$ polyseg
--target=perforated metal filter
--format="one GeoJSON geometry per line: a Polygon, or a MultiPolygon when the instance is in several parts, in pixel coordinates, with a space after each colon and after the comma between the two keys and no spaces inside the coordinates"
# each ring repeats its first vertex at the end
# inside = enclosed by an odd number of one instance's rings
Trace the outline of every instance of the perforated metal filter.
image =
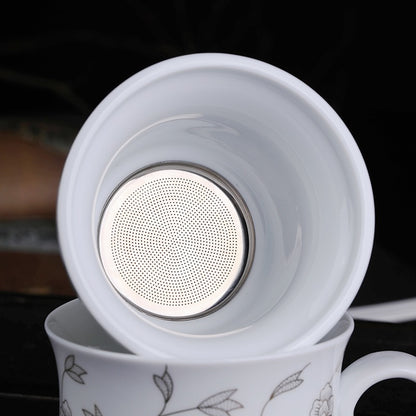
{"type": "Polygon", "coordinates": [[[168,319],[187,319],[202,316],[217,309],[230,300],[245,280],[254,255],[254,231],[251,218],[247,208],[237,191],[223,178],[205,168],[182,164],[162,164],[143,170],[121,184],[112,195],[103,211],[99,231],[99,249],[102,263],[108,279],[125,299],[141,310],[168,319]]]}

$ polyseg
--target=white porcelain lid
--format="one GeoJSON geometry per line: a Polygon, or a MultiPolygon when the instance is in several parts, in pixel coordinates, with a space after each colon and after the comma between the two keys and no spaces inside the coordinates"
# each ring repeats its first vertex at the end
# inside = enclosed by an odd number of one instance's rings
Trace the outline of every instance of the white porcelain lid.
{"type": "Polygon", "coordinates": [[[279,349],[290,349],[314,343],[323,337],[346,311],[356,294],[366,271],[372,247],[374,228],[374,210],[371,186],[364,162],[353,138],[341,120],[325,101],[303,83],[280,69],[249,58],[222,54],[196,54],[168,60],[141,71],[116,88],[93,112],[79,133],[67,159],[60,186],[58,201],[58,234],[63,257],[72,282],[80,298],[95,318],[111,335],[132,352],[147,356],[194,358],[224,358],[268,354],[279,349]],[[108,277],[100,257],[99,233],[102,216],[109,199],[125,180],[137,172],[166,162],[200,166],[224,179],[243,200],[253,224],[255,236],[255,250],[248,274],[236,293],[219,307],[191,319],[166,319],[144,312],[123,297],[108,277]]]}

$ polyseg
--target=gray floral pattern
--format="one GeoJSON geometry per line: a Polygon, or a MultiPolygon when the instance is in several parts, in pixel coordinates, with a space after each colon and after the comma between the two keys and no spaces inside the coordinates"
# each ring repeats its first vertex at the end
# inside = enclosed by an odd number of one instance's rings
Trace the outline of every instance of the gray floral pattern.
{"type": "MultiPolygon", "coordinates": [[[[174,392],[174,381],[166,366],[162,374],[153,374],[153,381],[162,396],[163,402],[162,407],[157,416],[170,416],[183,414],[192,411],[199,411],[201,415],[214,416],[234,416],[234,411],[239,409],[244,408],[243,404],[235,399],[234,396],[238,391],[237,387],[218,392],[206,398],[196,405],[176,410],[168,410],[169,405],[174,392]]],[[[72,416],[73,414],[71,407],[67,399],[63,397],[63,387],[66,379],[84,386],[86,382],[87,371],[77,363],[74,355],[70,354],[65,358],[64,369],[61,376],[60,391],[60,399],[59,416],[72,416]]],[[[299,387],[304,381],[302,374],[305,369],[311,364],[309,362],[304,368],[290,375],[282,380],[272,391],[268,399],[261,410],[260,416],[263,416],[266,408],[270,402],[283,394],[291,391],[299,387]]],[[[310,411],[309,416],[332,416],[334,403],[331,384],[327,383],[321,391],[319,398],[314,401],[310,411]]],[[[93,407],[89,409],[81,409],[83,416],[104,416],[97,404],[93,404],[93,407]]]]}
{"type": "Polygon", "coordinates": [[[264,405],[261,412],[261,416],[263,415],[266,408],[269,403],[274,399],[280,395],[287,392],[293,390],[298,387],[302,384],[304,380],[300,377],[302,373],[305,369],[310,363],[309,362],[302,370],[298,371],[291,375],[287,377],[282,381],[278,384],[272,392],[268,400],[264,405]]]}
{"type": "Polygon", "coordinates": [[[68,400],[63,400],[62,404],[60,406],[60,416],[72,416],[72,412],[67,401],[68,400]]]}
{"type": "Polygon", "coordinates": [[[64,369],[63,376],[68,375],[71,379],[80,384],[85,384],[83,377],[83,376],[87,374],[87,373],[82,367],[78,366],[75,362],[75,356],[73,355],[69,355],[68,357],[67,355],[64,365],[64,369]]]}
{"type": "MultiPolygon", "coordinates": [[[[64,371],[62,372],[60,386],[60,401],[59,416],[72,416],[72,411],[68,401],[63,397],[63,387],[65,380],[67,377],[78,384],[85,385],[84,376],[88,374],[86,370],[82,367],[76,363],[75,356],[71,354],[66,357],[64,364],[64,371]]],[[[82,411],[84,416],[103,416],[100,410],[97,405],[94,405],[94,409],[93,413],[83,408],[82,411]]]]}
{"type": "Polygon", "coordinates": [[[100,410],[97,405],[94,405],[94,412],[91,412],[85,409],[82,409],[83,413],[84,416],[103,416],[100,410]]]}
{"type": "Polygon", "coordinates": [[[163,397],[164,403],[162,408],[158,415],[159,416],[167,416],[176,415],[194,410],[197,410],[206,415],[211,416],[231,416],[230,412],[237,409],[243,408],[243,405],[239,402],[231,398],[237,391],[237,389],[233,389],[222,391],[211,396],[201,402],[196,406],[170,412],[166,412],[167,405],[172,396],[174,388],[173,380],[166,365],[164,372],[161,376],[157,375],[153,375],[153,380],[163,397]]]}
{"type": "Polygon", "coordinates": [[[309,415],[312,416],[332,416],[334,409],[334,401],[332,385],[328,382],[323,388],[320,393],[319,398],[314,401],[309,415]]]}

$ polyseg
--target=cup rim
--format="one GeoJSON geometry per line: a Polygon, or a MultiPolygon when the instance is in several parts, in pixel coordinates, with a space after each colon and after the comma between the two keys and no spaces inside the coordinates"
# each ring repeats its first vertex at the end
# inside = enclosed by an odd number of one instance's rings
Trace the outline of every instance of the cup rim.
{"type": "MultiPolygon", "coordinates": [[[[329,349],[336,345],[346,344],[354,329],[354,320],[347,311],[336,324],[333,329],[344,320],[347,324],[346,327],[338,334],[327,340],[310,345],[303,346],[292,350],[279,350],[275,352],[262,355],[235,357],[226,357],[222,358],[204,357],[197,358],[191,357],[187,359],[180,357],[166,357],[144,356],[136,355],[132,352],[119,352],[100,349],[90,346],[79,344],[55,333],[50,327],[50,323],[58,312],[82,304],[81,300],[76,298],[59,306],[50,312],[45,319],[44,324],[44,329],[52,344],[55,343],[75,352],[77,351],[90,356],[126,361],[132,361],[155,365],[162,364],[180,366],[196,365],[201,366],[246,364],[277,360],[309,354],[329,349]]],[[[97,321],[94,322],[99,326],[97,321]]]]}

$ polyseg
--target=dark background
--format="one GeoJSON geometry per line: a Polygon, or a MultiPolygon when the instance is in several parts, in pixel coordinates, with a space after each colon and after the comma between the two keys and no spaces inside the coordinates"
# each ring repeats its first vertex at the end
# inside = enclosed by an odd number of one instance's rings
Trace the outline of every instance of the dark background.
{"type": "MultiPolygon", "coordinates": [[[[65,137],[65,145],[69,146],[79,128],[96,105],[114,88],[128,77],[149,65],[174,56],[198,52],[223,52],[245,55],[265,61],[291,73],[312,87],[335,109],[351,131],[366,161],[373,187],[376,210],[375,246],[367,275],[354,305],[416,297],[414,177],[416,102],[415,26],[413,13],[408,9],[394,5],[371,7],[330,6],[320,9],[314,4],[306,6],[296,3],[292,7],[259,0],[245,3],[228,1],[138,1],[120,0],[116,2],[31,2],[23,5],[19,2],[3,4],[0,17],[0,124],[10,124],[9,120],[53,120],[72,132],[65,137]]],[[[41,325],[44,315],[68,297],[17,295],[7,288],[2,291],[2,320],[10,331],[17,330],[23,322],[26,332],[41,325]],[[33,325],[26,321],[30,307],[38,311],[33,325]]],[[[415,351],[416,326],[411,323],[397,326],[357,323],[357,338],[352,339],[353,348],[346,360],[362,353],[386,347],[415,351]]],[[[10,403],[16,406],[15,394],[28,392],[40,396],[50,394],[52,403],[56,394],[52,368],[46,372],[45,390],[30,390],[31,381],[22,373],[14,378],[13,388],[4,377],[2,388],[10,403]],[[18,385],[23,379],[29,384],[25,387],[18,385]]],[[[380,405],[362,406],[363,415],[398,415],[413,414],[415,401],[409,404],[408,412],[394,405],[384,390],[374,390],[380,405]]],[[[416,391],[410,383],[393,384],[394,399],[407,404],[409,393],[414,397],[416,391]]],[[[7,272],[4,266],[15,255],[10,249],[7,256],[0,257],[0,279],[5,279],[7,272]]],[[[15,347],[8,343],[3,353],[5,360],[15,347]]],[[[46,362],[51,353],[46,343],[42,353],[46,362]]],[[[25,371],[38,371],[42,363],[38,363],[25,371]]],[[[45,336],[36,334],[40,346],[45,336]]]]}
{"type": "Polygon", "coordinates": [[[145,67],[167,58],[197,52],[225,52],[245,55],[262,60],[284,69],[307,83],[332,105],[352,132],[366,161],[374,190],[376,209],[376,256],[380,257],[380,265],[371,265],[389,275],[382,280],[378,272],[366,280],[357,300],[362,303],[416,295],[415,272],[415,249],[414,178],[416,95],[414,52],[415,36],[413,13],[405,8],[380,6],[376,8],[330,7],[320,10],[310,6],[281,9],[279,5],[272,2],[256,1],[245,4],[228,1],[120,1],[115,2],[89,3],[32,2],[22,7],[18,2],[10,3],[2,13],[0,32],[0,115],[59,118],[78,128],[92,110],[111,90],[128,77],[145,67]]]}

